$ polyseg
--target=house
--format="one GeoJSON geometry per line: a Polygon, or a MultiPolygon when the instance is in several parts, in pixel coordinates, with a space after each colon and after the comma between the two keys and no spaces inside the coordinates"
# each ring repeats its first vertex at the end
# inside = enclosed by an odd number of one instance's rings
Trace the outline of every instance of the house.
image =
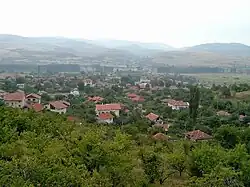
{"type": "Polygon", "coordinates": [[[88,97],[88,101],[97,103],[102,101],[105,99],[103,98],[98,96],[94,96],[92,97],[88,97]]]}
{"type": "Polygon", "coordinates": [[[25,88],[25,84],[17,84],[16,86],[18,87],[16,88],[23,89],[25,88]]]}
{"type": "Polygon", "coordinates": [[[158,124],[154,124],[153,127],[160,128],[161,128],[166,132],[167,132],[170,126],[169,124],[165,124],[157,123],[158,124]]]}
{"type": "Polygon", "coordinates": [[[147,83],[142,83],[138,84],[139,88],[142,89],[150,89],[151,88],[151,84],[147,83]]]}
{"type": "Polygon", "coordinates": [[[33,93],[26,95],[26,102],[29,103],[41,103],[41,96],[33,93]]]}
{"type": "Polygon", "coordinates": [[[134,93],[130,93],[126,95],[128,96],[127,97],[130,99],[138,97],[138,95],[134,93]]]}
{"type": "Polygon", "coordinates": [[[15,108],[23,108],[25,105],[25,94],[22,92],[16,92],[14,93],[9,93],[5,95],[4,96],[4,101],[7,106],[15,108]]]}
{"type": "Polygon", "coordinates": [[[189,108],[189,103],[188,102],[173,100],[169,100],[168,102],[168,106],[172,108],[172,110],[179,110],[189,108]]]}
{"type": "Polygon", "coordinates": [[[144,97],[140,96],[137,96],[137,97],[130,99],[134,102],[144,102],[145,101],[144,97]]]}
{"type": "Polygon", "coordinates": [[[90,79],[85,79],[84,82],[84,86],[88,86],[93,87],[94,85],[93,81],[90,79]]]}
{"type": "Polygon", "coordinates": [[[150,113],[146,116],[144,116],[152,122],[157,122],[157,121],[159,118],[159,116],[153,113],[150,113]]]}
{"type": "Polygon", "coordinates": [[[67,112],[67,108],[71,105],[67,102],[65,101],[52,101],[54,102],[50,102],[49,104],[45,106],[45,108],[53,112],[56,112],[60,114],[65,114],[67,112]]]}
{"type": "Polygon", "coordinates": [[[194,130],[196,131],[193,131],[185,133],[185,138],[186,138],[193,141],[206,140],[212,139],[212,136],[209,135],[199,130],[194,130]]]}
{"type": "Polygon", "coordinates": [[[95,111],[96,111],[97,116],[99,116],[99,114],[104,113],[110,113],[112,112],[118,117],[120,113],[121,108],[121,104],[97,104],[96,107],[95,111]]]}
{"type": "Polygon", "coordinates": [[[165,141],[169,140],[169,137],[162,133],[159,133],[155,134],[152,138],[157,141],[165,141]]]}
{"type": "Polygon", "coordinates": [[[135,102],[144,102],[145,101],[144,97],[140,96],[136,95],[138,94],[131,93],[126,96],[132,101],[135,102]]]}
{"type": "Polygon", "coordinates": [[[78,90],[79,89],[75,89],[71,91],[70,94],[76,97],[76,96],[80,96],[80,94],[78,90]]]}
{"type": "Polygon", "coordinates": [[[114,118],[112,114],[108,113],[100,113],[98,117],[98,123],[104,123],[109,124],[113,123],[113,118],[114,118]]]}
{"type": "Polygon", "coordinates": [[[34,110],[36,112],[42,112],[44,108],[44,106],[42,104],[38,103],[33,103],[32,106],[31,104],[29,108],[34,110]]]}

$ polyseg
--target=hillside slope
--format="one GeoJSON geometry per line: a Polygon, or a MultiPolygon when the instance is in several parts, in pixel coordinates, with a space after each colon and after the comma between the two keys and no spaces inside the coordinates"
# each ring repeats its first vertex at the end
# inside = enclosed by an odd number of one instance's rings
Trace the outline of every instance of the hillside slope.
{"type": "Polygon", "coordinates": [[[206,44],[202,44],[187,48],[185,51],[198,52],[209,52],[221,54],[225,55],[238,56],[250,56],[250,46],[245,45],[240,43],[208,43],[206,44]]]}

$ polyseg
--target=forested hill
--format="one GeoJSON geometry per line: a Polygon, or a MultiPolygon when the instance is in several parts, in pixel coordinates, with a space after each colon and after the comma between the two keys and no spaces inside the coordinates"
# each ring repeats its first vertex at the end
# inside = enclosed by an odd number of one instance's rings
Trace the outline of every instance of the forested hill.
{"type": "MultiPolygon", "coordinates": [[[[103,187],[148,186],[195,186],[199,187],[210,186],[249,186],[250,182],[249,178],[250,174],[250,161],[246,146],[243,144],[229,144],[229,142],[235,143],[236,133],[244,134],[250,130],[243,131],[232,129],[233,127],[221,129],[216,136],[216,141],[220,142],[223,146],[230,145],[229,149],[223,148],[215,142],[194,143],[180,140],[172,142],[161,139],[152,140],[151,135],[146,133],[149,124],[142,121],[135,124],[127,125],[120,127],[90,124],[68,122],[65,117],[49,113],[42,114],[11,109],[1,107],[0,110],[0,152],[0,186],[14,186],[18,187],[25,186],[58,186],[62,187],[75,186],[103,187]],[[223,134],[230,138],[227,145],[222,142],[223,134]]],[[[243,143],[244,138],[239,138],[244,136],[237,136],[237,143],[243,143]]]]}

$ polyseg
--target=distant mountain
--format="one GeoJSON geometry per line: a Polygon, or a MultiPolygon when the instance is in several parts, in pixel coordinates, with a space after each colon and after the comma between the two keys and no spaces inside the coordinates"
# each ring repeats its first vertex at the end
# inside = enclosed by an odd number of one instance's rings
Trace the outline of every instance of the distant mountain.
{"type": "Polygon", "coordinates": [[[198,52],[209,52],[226,55],[235,56],[250,56],[250,46],[245,45],[240,43],[208,43],[206,44],[197,45],[195,46],[186,48],[185,51],[198,52]]]}
{"type": "Polygon", "coordinates": [[[128,51],[131,53],[135,54],[133,55],[144,56],[151,56],[164,51],[172,51],[176,49],[168,45],[160,43],[146,43],[133,41],[119,40],[104,40],[106,39],[102,40],[86,41],[86,42],[94,44],[108,48],[123,50],[128,51]]]}
{"type": "Polygon", "coordinates": [[[116,49],[111,49],[88,42],[84,40],[63,38],[64,37],[25,37],[13,35],[0,34],[0,60],[8,58],[14,59],[16,61],[21,61],[26,60],[30,61],[35,60],[55,60],[66,59],[64,60],[80,57],[97,57],[102,56],[103,58],[107,57],[108,58],[113,58],[118,57],[119,59],[128,56],[128,58],[135,56],[128,51],[116,49]]]}
{"type": "Polygon", "coordinates": [[[110,48],[117,48],[129,46],[134,45],[147,49],[156,50],[160,50],[167,51],[176,49],[168,45],[161,43],[146,43],[133,41],[119,40],[107,40],[103,39],[105,40],[99,40],[91,41],[95,44],[96,44],[110,48]]]}

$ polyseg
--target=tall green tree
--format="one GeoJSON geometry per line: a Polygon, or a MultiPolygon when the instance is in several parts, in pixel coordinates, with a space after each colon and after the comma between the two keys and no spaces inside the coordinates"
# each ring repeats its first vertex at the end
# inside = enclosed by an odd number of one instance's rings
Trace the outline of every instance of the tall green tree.
{"type": "Polygon", "coordinates": [[[192,123],[192,125],[195,125],[196,124],[196,120],[198,115],[198,111],[200,99],[200,91],[197,85],[195,86],[191,86],[190,91],[189,112],[190,119],[192,123]]]}

